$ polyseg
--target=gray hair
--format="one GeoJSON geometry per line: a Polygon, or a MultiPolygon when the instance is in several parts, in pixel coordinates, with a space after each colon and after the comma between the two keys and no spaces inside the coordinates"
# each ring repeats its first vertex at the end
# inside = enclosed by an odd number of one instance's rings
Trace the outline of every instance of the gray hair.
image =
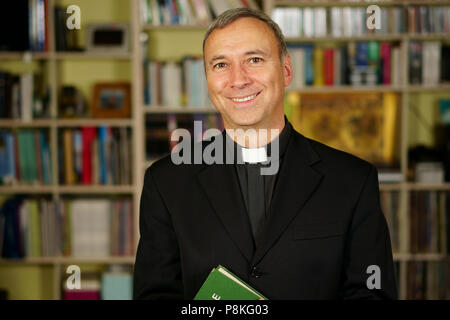
{"type": "Polygon", "coordinates": [[[205,44],[207,39],[214,30],[224,28],[233,22],[240,18],[249,17],[258,19],[264,22],[273,32],[276,38],[278,43],[279,55],[281,62],[287,53],[287,50],[285,40],[281,30],[277,24],[268,16],[264,12],[248,8],[235,8],[226,11],[219,15],[210,25],[204,37],[203,44],[203,54],[204,52],[205,44]]]}

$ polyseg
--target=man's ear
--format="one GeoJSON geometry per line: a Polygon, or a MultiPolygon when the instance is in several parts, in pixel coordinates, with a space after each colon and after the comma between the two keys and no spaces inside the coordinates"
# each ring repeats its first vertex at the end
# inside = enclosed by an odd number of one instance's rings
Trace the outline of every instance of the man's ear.
{"type": "Polygon", "coordinates": [[[292,66],[290,56],[287,52],[283,60],[284,81],[285,88],[286,87],[291,83],[293,77],[292,72],[292,66]]]}

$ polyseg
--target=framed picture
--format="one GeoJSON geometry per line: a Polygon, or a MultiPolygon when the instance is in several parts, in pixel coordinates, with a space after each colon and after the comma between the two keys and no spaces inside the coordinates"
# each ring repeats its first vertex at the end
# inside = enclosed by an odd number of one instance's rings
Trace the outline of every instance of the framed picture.
{"type": "Polygon", "coordinates": [[[131,115],[131,87],[129,83],[125,82],[121,83],[97,83],[94,87],[92,107],[91,113],[94,118],[129,118],[131,115]]]}
{"type": "Polygon", "coordinates": [[[397,137],[399,136],[398,127],[398,111],[400,103],[400,97],[394,93],[384,93],[363,92],[359,93],[301,94],[297,99],[297,105],[292,113],[291,122],[295,129],[304,135],[334,148],[353,154],[378,166],[391,166],[396,163],[399,157],[395,152],[399,147],[397,137]]]}
{"type": "Polygon", "coordinates": [[[87,36],[86,43],[86,50],[91,52],[112,53],[122,53],[124,54],[129,52],[129,28],[128,24],[122,23],[118,23],[116,24],[90,24],[87,26],[86,35],[87,36]]]}

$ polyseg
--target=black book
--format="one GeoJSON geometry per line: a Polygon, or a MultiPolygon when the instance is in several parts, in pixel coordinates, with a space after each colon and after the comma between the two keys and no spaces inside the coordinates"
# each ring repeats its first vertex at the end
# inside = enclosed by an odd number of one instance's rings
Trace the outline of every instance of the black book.
{"type": "Polygon", "coordinates": [[[15,0],[13,1],[2,1],[0,5],[0,30],[2,30],[2,34],[0,37],[0,51],[25,51],[30,50],[29,17],[29,0],[15,0]],[[13,27],[13,31],[11,31],[11,27],[13,27]]]}
{"type": "Polygon", "coordinates": [[[65,21],[66,17],[66,13],[64,8],[62,7],[56,7],[56,5],[54,9],[55,29],[55,47],[56,51],[67,51],[66,30],[65,21]]]}
{"type": "Polygon", "coordinates": [[[409,78],[410,84],[421,84],[422,82],[422,44],[421,42],[413,41],[414,42],[410,42],[409,49],[409,78]]]}
{"type": "Polygon", "coordinates": [[[449,83],[450,81],[450,46],[448,45],[442,45],[441,50],[441,82],[445,83],[445,82],[449,83]]]}

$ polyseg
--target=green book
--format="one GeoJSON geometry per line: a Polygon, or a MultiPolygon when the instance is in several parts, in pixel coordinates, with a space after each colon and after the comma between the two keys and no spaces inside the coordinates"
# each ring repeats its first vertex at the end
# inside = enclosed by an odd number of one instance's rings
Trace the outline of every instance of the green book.
{"type": "Polygon", "coordinates": [[[266,300],[268,299],[258,292],[221,265],[217,266],[219,267],[213,269],[194,298],[194,300],[259,300],[261,299],[266,300]]]}

